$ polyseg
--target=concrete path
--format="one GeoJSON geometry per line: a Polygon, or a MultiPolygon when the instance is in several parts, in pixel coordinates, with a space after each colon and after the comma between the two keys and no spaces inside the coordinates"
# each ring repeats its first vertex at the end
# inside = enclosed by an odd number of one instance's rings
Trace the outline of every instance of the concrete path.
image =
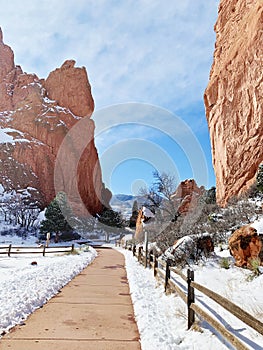
{"type": "Polygon", "coordinates": [[[0,350],[48,350],[52,349],[63,350],[140,350],[139,333],[135,322],[124,263],[124,255],[112,249],[98,249],[99,256],[81,274],[76,277],[56,296],[47,303],[43,308],[39,309],[30,316],[23,326],[18,326],[0,340],[0,350]]]}

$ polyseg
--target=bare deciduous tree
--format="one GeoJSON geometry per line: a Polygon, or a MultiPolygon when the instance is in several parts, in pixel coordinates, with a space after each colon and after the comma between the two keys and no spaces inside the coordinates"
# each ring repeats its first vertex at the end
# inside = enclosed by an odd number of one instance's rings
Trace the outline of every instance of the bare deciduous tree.
{"type": "Polygon", "coordinates": [[[163,250],[174,244],[175,241],[184,236],[196,234],[209,233],[213,239],[215,243],[227,242],[228,238],[232,231],[243,225],[249,224],[258,218],[258,213],[256,203],[245,196],[237,198],[232,198],[229,202],[226,208],[219,208],[216,203],[207,202],[203,199],[207,196],[206,192],[203,197],[200,198],[200,204],[195,209],[190,211],[184,216],[180,216],[177,221],[169,224],[162,233],[155,237],[159,246],[163,250]]]}
{"type": "Polygon", "coordinates": [[[16,193],[15,191],[11,191],[8,195],[2,196],[0,204],[0,209],[4,216],[4,220],[10,224],[17,225],[27,230],[32,227],[33,227],[38,217],[40,210],[36,202],[30,201],[28,197],[22,194],[16,193]]]}
{"type": "Polygon", "coordinates": [[[174,194],[176,189],[175,177],[171,175],[164,172],[160,173],[156,171],[153,174],[154,179],[154,183],[149,189],[145,188],[140,190],[140,194],[146,198],[145,206],[149,208],[155,215],[156,221],[161,223],[165,222],[176,221],[178,217],[178,206],[173,199],[174,194]]]}

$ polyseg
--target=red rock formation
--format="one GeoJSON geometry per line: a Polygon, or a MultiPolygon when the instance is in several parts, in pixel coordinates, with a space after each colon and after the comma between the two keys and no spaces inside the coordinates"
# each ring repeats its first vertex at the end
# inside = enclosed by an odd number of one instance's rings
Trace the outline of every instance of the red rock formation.
{"type": "Polygon", "coordinates": [[[178,208],[178,212],[181,214],[187,214],[190,210],[195,208],[201,195],[205,192],[203,187],[198,187],[194,179],[188,179],[186,180],[181,182],[176,190],[175,194],[172,197],[175,203],[178,208]]]}
{"type": "MultiPolygon", "coordinates": [[[[197,205],[198,205],[200,196],[205,192],[204,186],[198,187],[194,179],[188,179],[181,182],[177,188],[175,194],[171,197],[171,201],[166,203],[165,199],[162,204],[168,209],[169,208],[171,213],[172,204],[180,215],[186,215],[190,210],[195,210],[197,205]]],[[[144,236],[143,228],[145,223],[145,228],[147,231],[147,224],[149,228],[154,222],[154,214],[150,212],[150,210],[144,207],[138,211],[136,223],[135,239],[139,240],[143,240],[144,236]]],[[[171,219],[170,216],[167,223],[168,225],[171,219]]],[[[163,212],[165,218],[165,209],[163,212]]],[[[153,231],[153,227],[149,230],[153,231]]]]}
{"type": "Polygon", "coordinates": [[[144,236],[143,238],[143,222],[144,218],[143,211],[141,208],[138,213],[137,219],[136,222],[135,239],[140,241],[143,240],[144,236]]]}
{"type": "MultiPolygon", "coordinates": [[[[87,75],[85,68],[74,68],[75,61],[66,61],[61,67],[50,74],[47,80],[40,79],[34,74],[25,74],[20,67],[14,65],[14,54],[10,47],[3,43],[3,35],[0,29],[0,132],[7,137],[12,137],[11,141],[6,142],[0,139],[0,158],[1,166],[0,170],[1,182],[5,189],[18,189],[32,187],[37,189],[43,206],[47,205],[55,197],[54,178],[54,168],[58,153],[66,135],[70,135],[70,145],[65,146],[68,151],[67,156],[60,165],[70,169],[61,182],[58,190],[64,190],[70,188],[71,175],[74,169],[68,167],[71,165],[76,167],[77,189],[85,206],[91,214],[100,213],[104,204],[108,205],[111,196],[109,191],[104,188],[101,176],[101,170],[93,138],[94,134],[94,122],[89,119],[94,109],[94,104],[87,75]],[[80,120],[83,121],[81,132],[74,136],[71,132],[80,120]],[[80,142],[83,148],[81,155],[76,155],[76,151],[80,142]]],[[[70,193],[72,198],[77,194],[70,193]]]]}
{"type": "Polygon", "coordinates": [[[88,116],[90,117],[94,109],[94,102],[91,93],[91,88],[88,79],[85,67],[79,68],[75,68],[75,60],[67,60],[61,67],[50,73],[44,84],[43,84],[47,91],[47,95],[51,100],[55,100],[59,105],[70,109],[73,114],[77,116],[83,117],[88,116]]]}
{"type": "Polygon", "coordinates": [[[253,259],[258,259],[261,251],[262,246],[262,242],[257,234],[257,230],[254,228],[248,225],[242,227],[234,232],[232,236],[230,237],[229,242],[229,247],[231,253],[235,259],[235,264],[240,267],[250,267],[250,261],[253,259]]]}
{"type": "Polygon", "coordinates": [[[144,234],[143,229],[144,225],[146,225],[153,222],[154,220],[154,215],[148,208],[144,207],[142,207],[138,212],[138,214],[136,222],[135,239],[141,241],[144,239],[144,234]]]}
{"type": "Polygon", "coordinates": [[[220,0],[218,20],[215,26],[216,36],[216,43],[214,55],[214,60],[210,74],[210,79],[204,97],[206,109],[206,114],[209,126],[212,146],[213,163],[216,177],[217,199],[219,204],[224,205],[230,197],[240,194],[251,186],[254,180],[259,164],[263,161],[263,68],[263,5],[262,0],[249,1],[245,0],[220,0]]]}

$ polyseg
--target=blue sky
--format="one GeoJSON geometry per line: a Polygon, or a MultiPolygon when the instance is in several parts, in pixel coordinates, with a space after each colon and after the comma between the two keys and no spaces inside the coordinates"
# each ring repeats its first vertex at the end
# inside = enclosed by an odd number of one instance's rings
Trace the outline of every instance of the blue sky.
{"type": "Polygon", "coordinates": [[[195,177],[199,185],[204,185],[208,188],[215,184],[211,158],[210,144],[203,102],[203,94],[208,82],[215,42],[214,25],[216,21],[219,0],[186,0],[182,1],[154,0],[86,0],[62,1],[58,0],[24,1],[13,0],[9,2],[1,0],[0,22],[4,35],[4,42],[12,47],[15,53],[15,63],[21,65],[24,71],[36,73],[41,78],[47,77],[48,73],[58,67],[67,59],[76,59],[76,66],[86,66],[95,102],[96,144],[100,155],[104,182],[115,193],[135,193],[138,188],[151,182],[153,169],[175,173],[178,182],[187,178],[195,177]]]}

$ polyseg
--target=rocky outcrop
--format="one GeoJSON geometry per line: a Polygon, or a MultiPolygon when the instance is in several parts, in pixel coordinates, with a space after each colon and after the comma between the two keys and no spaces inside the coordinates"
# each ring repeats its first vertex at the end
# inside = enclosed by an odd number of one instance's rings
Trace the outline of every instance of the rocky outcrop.
{"type": "Polygon", "coordinates": [[[67,60],[61,67],[50,73],[47,79],[43,82],[43,86],[47,89],[47,95],[51,100],[55,100],[59,105],[69,109],[74,115],[82,117],[91,116],[94,109],[94,102],[91,93],[91,88],[88,79],[85,67],[79,68],[75,68],[75,60],[67,60]]]}
{"type": "Polygon", "coordinates": [[[207,117],[211,138],[213,162],[216,178],[217,199],[219,204],[225,205],[230,197],[240,194],[249,188],[253,182],[259,165],[263,160],[263,69],[263,44],[263,5],[262,0],[249,1],[245,0],[220,0],[218,20],[215,26],[216,36],[216,41],[213,64],[211,69],[209,82],[204,97],[207,117]]]}
{"type": "Polygon", "coordinates": [[[190,210],[195,208],[198,203],[198,200],[205,190],[203,186],[199,187],[197,185],[194,179],[189,179],[182,181],[177,188],[175,194],[171,197],[174,202],[176,207],[178,207],[178,213],[181,214],[187,214],[190,210]]]}
{"type": "Polygon", "coordinates": [[[138,212],[136,223],[135,238],[136,240],[140,241],[144,240],[145,237],[144,236],[145,230],[147,231],[147,225],[150,226],[154,221],[154,214],[147,208],[143,206],[138,212]]]}
{"type": "Polygon", "coordinates": [[[146,207],[142,207],[138,212],[137,216],[136,225],[135,238],[140,241],[144,239],[144,231],[155,232],[164,230],[164,226],[161,230],[161,225],[165,223],[166,226],[175,221],[175,216],[179,215],[184,216],[192,210],[194,211],[199,203],[200,197],[204,194],[205,190],[203,186],[198,187],[194,179],[188,179],[181,182],[177,188],[175,193],[171,197],[170,201],[163,198],[161,208],[161,212],[164,221],[158,223],[155,219],[155,215],[146,207]]]}
{"type": "MultiPolygon", "coordinates": [[[[90,86],[85,68],[75,68],[75,61],[66,61],[61,67],[50,73],[46,80],[40,79],[34,74],[28,74],[23,72],[20,66],[14,65],[14,55],[12,49],[4,44],[2,31],[0,29],[0,165],[0,176],[3,187],[7,190],[14,189],[33,188],[37,189],[42,207],[46,206],[55,197],[54,178],[54,167],[66,135],[70,135],[69,142],[64,147],[68,152],[61,167],[67,164],[68,174],[63,173],[63,178],[58,189],[62,191],[69,188],[69,183],[73,181],[71,175],[75,168],[77,189],[86,209],[92,214],[101,212],[104,204],[108,205],[111,196],[109,191],[104,188],[98,156],[94,143],[94,122],[90,118],[94,108],[94,104],[90,86]],[[81,120],[81,132],[75,135],[71,132],[81,120]],[[79,144],[82,144],[81,155],[75,154],[79,144]]],[[[71,191],[71,198],[77,195],[71,191]]]]}
{"type": "Polygon", "coordinates": [[[229,247],[231,253],[235,259],[235,264],[240,267],[250,267],[251,260],[258,259],[261,251],[262,245],[261,239],[259,237],[256,229],[248,225],[242,227],[234,232],[232,236],[230,237],[229,242],[229,247]]]}

